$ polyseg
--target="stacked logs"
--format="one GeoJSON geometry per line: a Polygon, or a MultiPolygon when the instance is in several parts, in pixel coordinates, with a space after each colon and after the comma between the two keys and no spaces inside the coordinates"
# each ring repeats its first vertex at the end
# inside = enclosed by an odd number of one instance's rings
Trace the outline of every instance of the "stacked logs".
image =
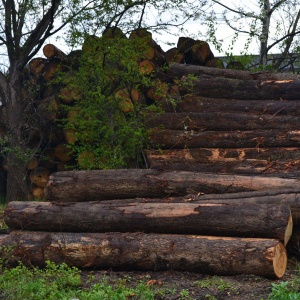
{"type": "MultiPolygon", "coordinates": [[[[12,231],[6,236],[1,237],[1,245],[14,245],[12,263],[16,260],[43,267],[47,259],[57,263],[65,262],[72,266],[83,268],[99,268],[153,270],[180,270],[224,275],[245,274],[255,274],[260,276],[280,278],[284,275],[287,263],[287,257],[285,246],[289,241],[292,231],[292,219],[289,202],[258,203],[265,195],[257,195],[257,203],[251,202],[251,198],[244,196],[245,203],[240,199],[234,203],[235,193],[231,199],[213,199],[216,195],[192,197],[186,195],[189,190],[200,190],[204,184],[200,174],[185,172],[168,172],[153,170],[125,170],[66,171],[52,174],[45,190],[47,198],[53,202],[10,202],[5,211],[5,220],[12,231]]],[[[276,186],[287,187],[296,183],[284,180],[276,186]]],[[[248,189],[257,189],[263,178],[259,178],[257,184],[248,189]]]]}

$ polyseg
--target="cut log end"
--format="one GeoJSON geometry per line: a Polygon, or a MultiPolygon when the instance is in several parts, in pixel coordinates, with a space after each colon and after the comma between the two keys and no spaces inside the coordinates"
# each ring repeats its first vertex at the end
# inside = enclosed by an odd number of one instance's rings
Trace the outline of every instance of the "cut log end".
{"type": "Polygon", "coordinates": [[[282,278],[285,273],[287,265],[287,255],[286,250],[283,244],[282,243],[278,243],[273,249],[271,248],[266,251],[269,252],[269,251],[273,253],[272,255],[274,272],[275,274],[279,279],[282,278]]]}
{"type": "Polygon", "coordinates": [[[293,221],[292,216],[291,214],[288,220],[284,236],[284,246],[286,246],[292,235],[293,227],[293,221]]]}

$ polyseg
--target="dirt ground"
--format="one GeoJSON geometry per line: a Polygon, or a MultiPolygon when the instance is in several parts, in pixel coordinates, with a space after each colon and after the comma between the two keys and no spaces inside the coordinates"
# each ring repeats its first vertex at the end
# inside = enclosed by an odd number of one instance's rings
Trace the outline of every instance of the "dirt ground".
{"type": "MultiPolygon", "coordinates": [[[[273,280],[251,275],[225,276],[210,276],[187,272],[177,272],[173,271],[159,272],[151,272],[99,271],[93,272],[93,275],[100,280],[104,275],[111,284],[121,280],[127,286],[134,286],[141,281],[146,282],[158,290],[162,290],[165,292],[158,294],[156,299],[164,299],[169,300],[182,299],[195,299],[224,300],[228,299],[233,300],[266,300],[271,292],[272,283],[278,284],[283,281],[289,281],[296,277],[297,271],[297,263],[293,262],[289,264],[286,274],[282,279],[273,280]]],[[[82,275],[87,276],[88,272],[82,275]]]]}

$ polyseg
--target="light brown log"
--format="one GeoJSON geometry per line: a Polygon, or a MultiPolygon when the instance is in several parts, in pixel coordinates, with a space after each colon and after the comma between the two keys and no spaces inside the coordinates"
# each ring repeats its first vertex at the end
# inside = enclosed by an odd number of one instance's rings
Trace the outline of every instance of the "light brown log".
{"type": "Polygon", "coordinates": [[[300,97],[299,93],[300,85],[300,80],[263,80],[265,81],[257,80],[246,80],[229,78],[217,77],[203,75],[193,79],[187,77],[183,77],[180,82],[181,87],[180,91],[182,95],[189,93],[193,93],[200,96],[216,98],[222,95],[222,98],[228,99],[251,100],[259,99],[264,100],[274,99],[275,100],[298,100],[300,97]]]}
{"type": "Polygon", "coordinates": [[[159,126],[165,129],[181,130],[210,131],[251,130],[274,129],[294,130],[293,129],[297,130],[299,128],[300,118],[296,116],[276,115],[265,115],[248,112],[249,113],[228,113],[221,110],[214,112],[206,112],[172,113],[148,114],[146,120],[146,125],[151,128],[159,126]]]}
{"type": "Polygon", "coordinates": [[[141,74],[145,75],[149,75],[155,71],[156,69],[156,67],[154,63],[150,60],[141,60],[143,61],[139,62],[139,70],[141,74]]]}
{"type": "Polygon", "coordinates": [[[269,174],[293,177],[300,175],[299,165],[299,161],[300,148],[263,148],[259,149],[255,148],[233,149],[203,148],[193,148],[191,149],[157,150],[146,150],[146,157],[148,166],[155,169],[174,170],[210,172],[232,174],[242,174],[246,175],[255,174],[269,174]]]}
{"type": "Polygon", "coordinates": [[[46,168],[40,167],[39,167],[30,172],[30,179],[31,183],[32,183],[38,186],[39,187],[45,187],[49,178],[49,172],[46,168]]]}
{"type": "Polygon", "coordinates": [[[158,79],[154,81],[154,85],[148,89],[146,93],[147,97],[155,101],[159,101],[166,98],[169,90],[169,88],[167,84],[158,79]]]}
{"type": "Polygon", "coordinates": [[[21,261],[26,264],[43,267],[46,260],[59,264],[64,262],[71,266],[82,268],[97,269],[101,268],[135,270],[173,270],[199,272],[203,273],[221,275],[250,274],[268,277],[276,277],[281,278],[285,273],[287,262],[286,248],[278,240],[270,239],[238,238],[183,235],[148,234],[138,233],[52,233],[19,231],[0,237],[0,244],[4,247],[14,245],[10,263],[21,261]]]}
{"type": "Polygon", "coordinates": [[[26,165],[26,168],[29,170],[34,170],[36,167],[37,169],[37,167],[39,163],[39,159],[37,157],[33,157],[26,165]]]}
{"type": "MultiPolygon", "coordinates": [[[[254,113],[262,115],[282,115],[299,116],[300,112],[299,100],[290,101],[270,100],[252,100],[250,101],[246,100],[224,99],[202,97],[189,94],[182,97],[182,101],[178,102],[176,107],[176,111],[181,112],[199,112],[214,113],[218,111],[222,111],[224,113],[254,113]]],[[[167,111],[168,106],[163,108],[167,111]]],[[[171,112],[174,112],[174,108],[172,108],[171,112]]]]}
{"type": "Polygon", "coordinates": [[[293,224],[289,205],[273,205],[269,204],[251,205],[210,204],[180,203],[140,203],[136,201],[124,204],[119,200],[108,202],[83,202],[69,203],[33,202],[15,201],[9,202],[4,215],[5,223],[12,229],[22,229],[40,231],[89,232],[143,232],[154,233],[187,234],[240,237],[273,238],[278,239],[286,245],[292,233],[293,224]]]}
{"type": "Polygon", "coordinates": [[[33,199],[38,200],[42,200],[44,197],[44,189],[41,187],[36,186],[32,187],[31,193],[33,198],[33,199]]]}
{"type": "Polygon", "coordinates": [[[62,51],[52,44],[48,44],[43,47],[43,51],[44,55],[48,58],[52,58],[56,57],[57,58],[66,59],[67,57],[67,55],[62,51]]]}
{"type": "Polygon", "coordinates": [[[244,80],[263,80],[261,81],[268,80],[299,80],[300,78],[299,74],[283,73],[277,73],[266,71],[253,72],[240,70],[226,69],[213,68],[202,66],[187,64],[172,63],[166,71],[169,77],[175,79],[179,79],[183,76],[187,76],[191,74],[197,77],[200,76],[206,75],[214,77],[220,77],[237,79],[244,80]]]}
{"type": "Polygon", "coordinates": [[[46,199],[53,201],[64,201],[69,202],[117,199],[121,198],[150,197],[178,196],[193,193],[217,193],[286,188],[292,188],[299,184],[300,179],[287,179],[274,177],[252,176],[224,175],[197,172],[175,171],[169,171],[142,169],[118,169],[114,170],[102,170],[80,171],[58,172],[52,174],[45,190],[46,199]]]}
{"type": "Polygon", "coordinates": [[[81,99],[82,98],[82,94],[79,88],[72,85],[67,85],[61,89],[58,96],[61,101],[66,104],[72,104],[76,101],[81,99]]]}
{"type": "Polygon", "coordinates": [[[184,54],[180,53],[176,47],[172,48],[167,51],[166,51],[165,55],[167,63],[172,63],[174,62],[179,63],[183,63],[184,59],[184,54]]]}
{"type": "Polygon", "coordinates": [[[170,149],[197,148],[254,148],[277,147],[300,147],[300,130],[279,130],[281,129],[263,130],[237,131],[206,131],[200,132],[192,130],[188,131],[189,130],[183,131],[157,128],[153,128],[150,134],[150,138],[153,148],[170,149]]]}
{"type": "Polygon", "coordinates": [[[67,162],[73,159],[73,157],[72,150],[65,144],[57,144],[59,145],[55,146],[54,151],[55,155],[59,160],[63,162],[67,162]]]}
{"type": "Polygon", "coordinates": [[[29,62],[29,69],[31,73],[35,75],[39,75],[43,73],[42,72],[44,68],[48,61],[47,60],[47,59],[42,58],[38,57],[33,59],[29,62]]]}

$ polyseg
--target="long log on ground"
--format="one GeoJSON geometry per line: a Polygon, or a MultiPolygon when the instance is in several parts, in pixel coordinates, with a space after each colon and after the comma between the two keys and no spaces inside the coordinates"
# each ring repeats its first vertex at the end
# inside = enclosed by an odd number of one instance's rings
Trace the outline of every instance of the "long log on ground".
{"type": "Polygon", "coordinates": [[[254,72],[239,70],[227,69],[211,68],[202,66],[185,64],[176,63],[172,63],[166,71],[167,75],[172,79],[176,78],[179,79],[183,76],[187,76],[192,73],[195,76],[201,76],[206,75],[216,77],[232,78],[244,80],[299,80],[300,76],[296,74],[277,73],[269,72],[254,72]]]}
{"type": "Polygon", "coordinates": [[[158,150],[146,150],[146,158],[148,166],[153,169],[175,170],[179,170],[209,172],[223,173],[246,174],[285,174],[290,177],[300,175],[299,162],[300,148],[263,148],[259,149],[255,148],[227,149],[211,148],[194,148],[190,149],[158,150]]]}
{"type": "Polygon", "coordinates": [[[13,201],[9,203],[5,211],[5,222],[11,229],[64,232],[138,232],[180,234],[188,234],[241,237],[272,238],[278,239],[286,245],[292,233],[292,219],[289,205],[271,205],[267,204],[255,205],[243,205],[179,203],[144,203],[134,202],[123,204],[120,200],[109,203],[99,202],[78,202],[65,204],[61,203],[13,201]]]}
{"type": "Polygon", "coordinates": [[[237,238],[202,236],[131,233],[53,233],[20,231],[11,233],[0,238],[0,246],[14,246],[10,263],[21,261],[26,264],[42,267],[46,265],[44,261],[49,260],[57,264],[63,263],[80,268],[91,268],[96,269],[101,268],[135,270],[153,270],[157,271],[166,270],[190,271],[194,272],[221,275],[252,274],[260,276],[281,278],[285,273],[287,262],[287,256],[285,248],[282,243],[274,239],[237,238]]]}
{"type": "Polygon", "coordinates": [[[170,171],[143,169],[118,169],[116,170],[69,171],[53,173],[50,177],[45,190],[46,199],[53,201],[63,201],[67,202],[104,200],[125,198],[179,196],[194,193],[196,194],[200,192],[207,193],[217,193],[247,191],[270,189],[289,188],[293,188],[299,184],[300,179],[287,179],[275,177],[252,176],[224,175],[197,172],[175,171],[170,171]]]}
{"type": "Polygon", "coordinates": [[[283,99],[284,100],[298,100],[300,97],[300,80],[267,80],[263,81],[257,80],[246,80],[208,76],[204,75],[195,79],[191,79],[188,77],[183,77],[180,81],[179,88],[180,86],[180,94],[184,95],[192,92],[196,95],[200,95],[200,96],[216,98],[222,95],[222,98],[228,99],[251,100],[261,99],[270,100],[272,99],[277,100],[283,99]]]}
{"type": "Polygon", "coordinates": [[[273,129],[267,130],[233,131],[209,131],[197,132],[193,130],[181,130],[183,131],[166,129],[154,128],[150,134],[151,143],[153,148],[170,149],[197,148],[258,148],[256,149],[267,147],[300,147],[300,130],[293,130],[289,131],[273,129]]]}
{"type": "Polygon", "coordinates": [[[291,130],[295,129],[299,129],[300,118],[295,116],[277,115],[265,115],[248,112],[249,113],[227,113],[217,109],[215,112],[200,112],[178,113],[148,114],[146,120],[146,125],[151,128],[161,126],[165,129],[182,130],[207,131],[211,130],[212,131],[217,130],[221,131],[232,130],[250,130],[273,129],[291,130]]]}
{"type": "Polygon", "coordinates": [[[210,98],[193,95],[189,95],[182,96],[182,101],[179,102],[176,107],[168,105],[164,105],[163,102],[163,107],[166,112],[174,112],[174,108],[178,112],[199,112],[214,113],[217,111],[221,111],[224,113],[251,113],[265,115],[280,115],[299,116],[300,110],[299,100],[279,101],[281,100],[250,100],[252,101],[244,100],[226,99],[210,98]]]}

